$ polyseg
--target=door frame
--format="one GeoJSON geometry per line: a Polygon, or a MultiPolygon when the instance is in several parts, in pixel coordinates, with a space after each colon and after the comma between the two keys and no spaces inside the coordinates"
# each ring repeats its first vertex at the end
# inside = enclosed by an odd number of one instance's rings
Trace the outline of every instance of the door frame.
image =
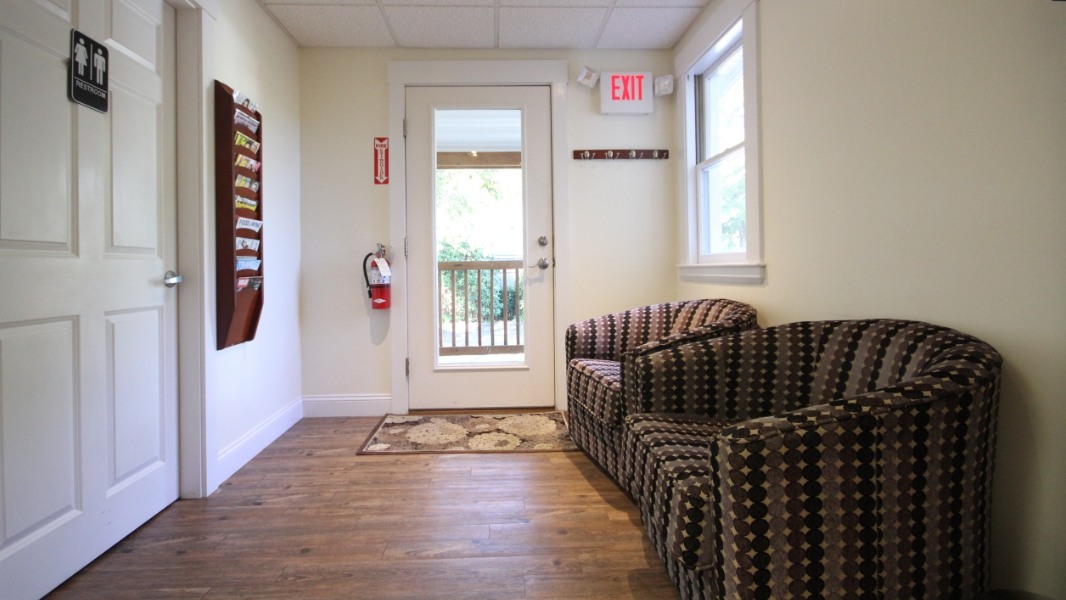
{"type": "Polygon", "coordinates": [[[214,49],[214,26],[219,14],[218,0],[164,0],[176,10],[176,63],[175,82],[177,130],[176,143],[177,175],[177,266],[185,281],[178,287],[178,380],[179,496],[183,498],[202,498],[214,491],[210,458],[217,455],[217,441],[212,424],[217,420],[214,407],[208,400],[208,380],[214,375],[206,350],[207,320],[207,310],[213,291],[206,284],[213,276],[208,269],[213,266],[208,244],[212,230],[207,220],[213,196],[213,138],[208,137],[211,116],[209,87],[213,79],[214,49]]]}
{"type": "Polygon", "coordinates": [[[550,85],[551,129],[551,154],[555,272],[553,340],[554,346],[555,406],[560,409],[565,407],[565,327],[570,321],[569,297],[571,288],[568,182],[566,96],[568,65],[565,60],[472,60],[468,61],[389,61],[388,70],[390,151],[396,159],[391,164],[389,200],[390,228],[390,245],[394,255],[392,289],[393,294],[390,321],[392,367],[391,372],[391,413],[406,414],[409,410],[409,388],[406,371],[409,340],[407,328],[408,310],[406,276],[407,269],[404,248],[407,235],[406,206],[406,143],[404,136],[404,120],[406,109],[406,88],[410,86],[473,86],[550,85]]]}

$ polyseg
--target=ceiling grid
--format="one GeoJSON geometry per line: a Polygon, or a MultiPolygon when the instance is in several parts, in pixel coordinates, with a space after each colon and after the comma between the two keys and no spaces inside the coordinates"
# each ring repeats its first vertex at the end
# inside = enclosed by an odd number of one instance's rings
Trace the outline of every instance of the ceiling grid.
{"type": "Polygon", "coordinates": [[[709,0],[257,0],[301,47],[434,48],[589,49],[619,49],[652,50],[672,48],[700,13],[709,0]]]}

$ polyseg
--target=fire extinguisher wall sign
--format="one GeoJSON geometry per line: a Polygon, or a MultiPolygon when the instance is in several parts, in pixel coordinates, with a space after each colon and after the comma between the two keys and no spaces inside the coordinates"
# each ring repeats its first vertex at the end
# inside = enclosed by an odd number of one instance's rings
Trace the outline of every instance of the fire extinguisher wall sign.
{"type": "Polygon", "coordinates": [[[373,309],[383,310],[389,308],[391,304],[391,272],[390,263],[387,258],[384,245],[378,244],[377,252],[368,254],[364,257],[363,266],[364,278],[368,295],[373,309]]]}
{"type": "Polygon", "coordinates": [[[374,137],[374,181],[375,185],[385,185],[389,183],[389,139],[386,137],[374,137]]]}

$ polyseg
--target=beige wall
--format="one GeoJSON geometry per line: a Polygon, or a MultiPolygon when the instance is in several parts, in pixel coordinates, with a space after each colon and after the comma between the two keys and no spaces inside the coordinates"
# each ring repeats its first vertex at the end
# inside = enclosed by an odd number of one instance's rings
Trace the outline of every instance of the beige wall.
{"type": "Polygon", "coordinates": [[[681,283],[682,297],[725,296],[750,302],[760,310],[762,325],[805,319],[899,316],[944,324],[983,337],[1005,356],[993,525],[993,583],[1066,599],[1066,514],[1061,507],[1066,488],[1066,340],[1066,169],[1062,165],[1066,141],[1066,4],[1047,1],[878,1],[809,0],[803,3],[768,1],[760,3],[760,27],[765,258],[768,276],[765,286],[749,287],[681,283]]]}
{"type": "MultiPolygon", "coordinates": [[[[363,291],[361,260],[380,241],[402,251],[402,240],[389,240],[389,186],[373,185],[373,137],[389,135],[387,67],[389,60],[566,59],[573,78],[583,64],[595,69],[648,70],[660,75],[671,70],[669,52],[550,52],[306,49],[301,51],[302,241],[301,325],[303,340],[303,389],[305,396],[346,398],[387,397],[390,393],[391,345],[390,312],[372,311],[363,291]]],[[[572,257],[557,257],[571,262],[573,278],[565,309],[576,318],[672,298],[676,287],[672,271],[674,170],[671,161],[623,161],[611,164],[573,161],[568,164],[570,245],[572,257]]],[[[598,92],[573,84],[567,89],[568,150],[590,148],[672,148],[673,102],[660,99],[652,116],[605,117],[599,114],[598,92]]],[[[393,152],[391,161],[403,160],[393,152]]]]}
{"type": "MultiPolygon", "coordinates": [[[[214,34],[213,77],[255,98],[263,115],[262,171],[264,306],[255,340],[216,352],[214,302],[209,300],[209,339],[204,340],[208,394],[209,461],[213,461],[211,483],[220,483],[302,415],[300,380],[300,337],[298,315],[300,256],[300,122],[299,51],[293,42],[253,0],[226,0],[219,3],[220,12],[214,34]]],[[[208,262],[205,278],[213,300],[214,268],[212,257],[208,262]]],[[[206,200],[211,221],[206,233],[213,240],[213,198],[206,200]]]]}

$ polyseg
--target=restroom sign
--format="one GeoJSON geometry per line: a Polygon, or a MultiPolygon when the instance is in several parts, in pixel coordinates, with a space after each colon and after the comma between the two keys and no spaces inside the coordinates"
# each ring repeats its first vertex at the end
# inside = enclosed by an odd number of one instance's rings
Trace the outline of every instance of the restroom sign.
{"type": "Polygon", "coordinates": [[[610,72],[601,74],[600,81],[601,114],[649,114],[653,112],[653,96],[652,87],[654,76],[648,72],[610,72]]]}
{"type": "Polygon", "coordinates": [[[109,75],[108,70],[108,48],[82,33],[72,29],[69,67],[68,96],[74,102],[104,113],[108,112],[108,101],[109,97],[108,86],[109,75]]]}
{"type": "Polygon", "coordinates": [[[374,181],[375,185],[384,185],[389,183],[389,139],[386,137],[374,137],[374,181]]]}

